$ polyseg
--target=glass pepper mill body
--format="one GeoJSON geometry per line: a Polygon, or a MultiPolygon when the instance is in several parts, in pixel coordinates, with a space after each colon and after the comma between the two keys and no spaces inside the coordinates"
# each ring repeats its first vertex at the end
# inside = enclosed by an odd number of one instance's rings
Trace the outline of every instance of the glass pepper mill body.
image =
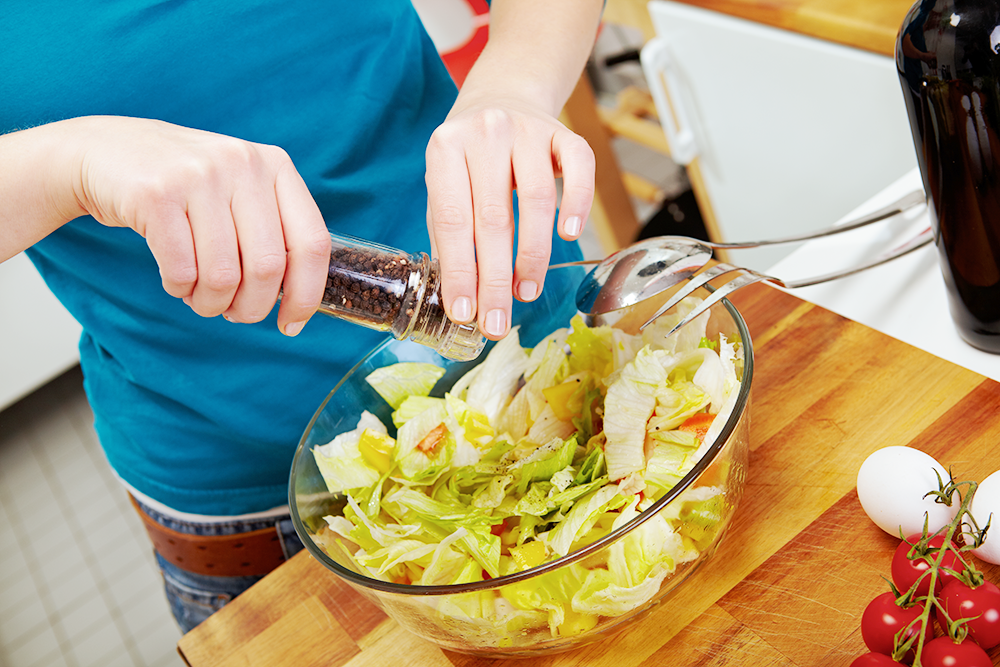
{"type": "Polygon", "coordinates": [[[369,328],[389,333],[399,340],[409,339],[433,348],[444,357],[458,361],[467,361],[477,358],[485,346],[485,340],[475,323],[457,325],[447,317],[440,295],[440,273],[437,261],[430,258],[426,253],[412,254],[368,241],[331,233],[332,246],[327,284],[319,312],[369,328]]]}

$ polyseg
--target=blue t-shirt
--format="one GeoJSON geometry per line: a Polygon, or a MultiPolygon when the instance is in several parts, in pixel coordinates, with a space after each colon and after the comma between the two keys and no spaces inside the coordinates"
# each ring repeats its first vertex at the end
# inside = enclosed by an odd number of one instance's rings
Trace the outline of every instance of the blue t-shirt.
{"type": "MultiPolygon", "coordinates": [[[[72,3],[37,0],[5,0],[0,15],[0,133],[71,117],[102,114],[152,118],[282,147],[289,153],[332,229],[414,252],[428,249],[425,219],[424,153],[428,138],[452,105],[457,92],[409,1],[337,2],[330,0],[106,0],[72,3]]],[[[317,314],[297,338],[284,337],[275,326],[277,307],[262,323],[233,325],[220,318],[202,318],[163,291],[158,268],[143,238],[131,230],[108,228],[85,216],[67,224],[27,251],[52,290],[82,324],[81,363],[98,434],[111,465],[126,482],[150,497],[180,511],[214,515],[242,514],[285,504],[291,458],[305,425],[331,388],[362,355],[386,337],[382,334],[317,314]]],[[[577,257],[576,245],[558,242],[553,261],[577,257]]]]}

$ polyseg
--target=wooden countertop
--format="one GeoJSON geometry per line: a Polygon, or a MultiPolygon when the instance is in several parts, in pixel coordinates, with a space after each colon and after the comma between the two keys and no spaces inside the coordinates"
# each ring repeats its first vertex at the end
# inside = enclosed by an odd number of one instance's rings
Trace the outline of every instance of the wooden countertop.
{"type": "MultiPolygon", "coordinates": [[[[889,445],[908,445],[929,452],[960,479],[981,480],[1000,467],[1000,384],[766,285],[753,285],[732,297],[749,324],[755,349],[751,418],[751,452],[744,497],[728,534],[716,554],[678,592],[618,636],[574,651],[531,660],[531,666],[650,667],[657,665],[768,667],[844,667],[864,651],[859,620],[868,600],[889,589],[884,581],[897,541],[872,524],[859,505],[855,488],[857,469],[870,452],[889,445]]],[[[259,665],[268,667],[413,666],[469,667],[515,665],[444,651],[404,631],[371,602],[335,577],[304,551],[182,638],[178,650],[192,667],[259,665]]],[[[1000,582],[1000,567],[983,566],[989,580],[1000,582]]]]}
{"type": "MultiPolygon", "coordinates": [[[[775,27],[893,57],[897,32],[907,12],[913,4],[913,0],[673,0],[681,3],[691,5],[775,27]]],[[[647,0],[608,0],[605,21],[640,27],[648,39],[654,35],[646,9],[647,0]]]]}

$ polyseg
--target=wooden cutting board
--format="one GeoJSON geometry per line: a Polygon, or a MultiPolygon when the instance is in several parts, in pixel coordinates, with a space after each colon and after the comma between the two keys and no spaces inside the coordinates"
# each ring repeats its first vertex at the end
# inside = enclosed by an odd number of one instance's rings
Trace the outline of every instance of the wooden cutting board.
{"type": "MultiPolygon", "coordinates": [[[[860,616],[869,599],[889,589],[883,580],[897,542],[870,522],[860,507],[855,488],[857,469],[870,452],[889,445],[908,445],[931,453],[960,479],[981,480],[1000,467],[1000,384],[766,285],[756,285],[738,292],[733,299],[750,326],[756,356],[752,390],[750,463],[744,496],[730,531],[715,557],[651,614],[614,638],[575,651],[531,660],[532,666],[576,665],[622,667],[643,665],[844,667],[865,650],[860,632],[860,616]]],[[[303,551],[179,641],[179,653],[194,667],[249,665],[304,667],[375,666],[466,667],[511,664],[447,652],[407,633],[303,551]]],[[[1000,583],[1000,568],[984,566],[988,578],[1000,583]]]]}

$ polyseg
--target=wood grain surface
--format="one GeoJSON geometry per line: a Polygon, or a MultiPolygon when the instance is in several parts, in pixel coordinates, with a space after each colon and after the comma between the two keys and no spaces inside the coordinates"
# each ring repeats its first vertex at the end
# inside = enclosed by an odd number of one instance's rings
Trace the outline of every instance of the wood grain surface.
{"type": "MultiPolygon", "coordinates": [[[[733,299],[750,326],[756,355],[752,390],[750,463],[744,496],[730,531],[715,557],[652,613],[613,638],[571,652],[532,659],[532,666],[749,666],[844,667],[865,650],[860,632],[860,616],[869,599],[889,589],[884,581],[897,542],[870,522],[860,507],[855,488],[857,469],[870,452],[889,445],[908,445],[931,453],[960,479],[981,480],[1000,467],[1000,384],[766,285],[756,285],[738,292],[733,299]]],[[[441,650],[403,630],[366,599],[302,552],[180,640],[179,652],[193,667],[218,667],[236,665],[358,667],[365,665],[468,667],[508,664],[441,650]]],[[[1000,581],[998,568],[981,564],[991,581],[1000,581]]]]}
{"type": "MultiPolygon", "coordinates": [[[[674,0],[676,1],[759,23],[892,57],[894,53],[896,36],[906,14],[914,0],[674,0]]],[[[647,0],[608,0],[604,19],[608,22],[634,26],[642,30],[647,40],[655,34],[646,9],[647,0]]]]}

